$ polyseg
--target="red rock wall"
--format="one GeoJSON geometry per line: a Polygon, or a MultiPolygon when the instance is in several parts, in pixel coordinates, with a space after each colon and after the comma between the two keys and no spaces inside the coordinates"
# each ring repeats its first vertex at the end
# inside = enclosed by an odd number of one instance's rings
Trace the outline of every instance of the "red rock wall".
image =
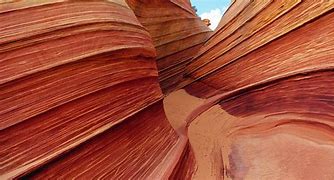
{"type": "Polygon", "coordinates": [[[161,102],[158,102],[133,116],[127,119],[126,123],[122,123],[109,129],[80,145],[71,151],[62,155],[50,163],[45,165],[40,169],[27,176],[33,179],[50,179],[59,178],[63,179],[74,178],[87,179],[94,178],[117,179],[141,179],[150,176],[156,169],[170,151],[176,144],[178,138],[174,130],[170,127],[169,123],[164,114],[161,102]]]}
{"type": "MultiPolygon", "coordinates": [[[[334,143],[333,88],[334,26],[333,1],[271,1],[265,2],[261,1],[239,2],[235,0],[227,14],[221,21],[219,27],[202,48],[188,67],[186,73],[188,83],[193,82],[185,88],[188,93],[198,97],[207,98],[218,95],[220,108],[215,106],[205,112],[196,120],[196,124],[202,121],[212,122],[214,118],[223,121],[214,126],[220,128],[215,140],[224,163],[220,166],[225,170],[214,177],[233,179],[295,179],[330,179],[334,178],[333,163],[334,143]],[[237,9],[233,14],[232,9],[237,9]]],[[[212,153],[211,159],[216,159],[221,157],[212,153]]]]}
{"type": "Polygon", "coordinates": [[[42,179],[50,178],[163,179],[204,179],[208,178],[229,179],[287,179],[333,179],[334,160],[333,107],[334,28],[333,1],[294,0],[290,1],[260,1],[234,0],[213,35],[194,13],[189,2],[180,0],[158,1],[135,0],[79,1],[47,0],[43,1],[12,1],[0,4],[0,142],[0,180],[19,177],[42,179]],[[184,86],[189,94],[182,90],[165,98],[162,106],[163,92],[166,95],[184,86]]]}
{"type": "Polygon", "coordinates": [[[178,163],[175,167],[173,172],[169,178],[170,179],[192,179],[194,174],[196,170],[196,162],[192,148],[188,143],[187,145],[183,152],[182,157],[178,162],[178,163]]]}
{"type": "Polygon", "coordinates": [[[0,98],[1,151],[0,156],[1,167],[0,172],[2,178],[10,178],[25,175],[41,178],[67,178],[71,177],[94,178],[128,178],[161,177],[163,173],[158,172],[169,168],[169,156],[179,157],[173,154],[178,137],[166,119],[160,102],[162,95],[158,82],[158,72],[156,66],[156,52],[149,34],[140,23],[124,1],[111,2],[97,1],[43,1],[38,2],[19,1],[1,4],[0,19],[0,98]]]}
{"type": "MultiPolygon", "coordinates": [[[[292,33],[297,29],[305,26],[322,16],[326,13],[330,13],[333,8],[333,1],[317,1],[316,3],[312,1],[277,1],[265,4],[259,1],[251,1],[253,6],[246,6],[240,14],[216,31],[214,35],[209,39],[190,65],[187,68],[186,74],[192,79],[197,79],[209,76],[218,78],[218,75],[210,75],[213,73],[221,72],[230,67],[240,67],[238,71],[245,71],[249,69],[234,65],[245,61],[246,56],[250,57],[250,53],[258,52],[264,54],[260,51],[264,48],[268,48],[272,45],[267,43],[280,44],[287,46],[293,47],[297,50],[290,53],[295,53],[299,51],[307,50],[308,46],[299,45],[298,47],[294,46],[302,42],[295,42],[297,39],[305,43],[310,42],[310,38],[303,34],[303,38],[298,38],[302,34],[292,33]],[[279,38],[289,39],[289,45],[281,41],[275,41],[279,38]],[[286,36],[292,37],[294,34],[294,39],[290,39],[286,36]]],[[[287,64],[280,63],[279,65],[271,64],[274,60],[278,61],[282,59],[287,63],[290,62],[284,58],[279,58],[276,52],[270,54],[277,58],[265,59],[263,57],[261,62],[257,61],[263,67],[284,68],[288,66],[297,70],[299,65],[304,63],[297,63],[292,67],[287,64]],[[262,65],[263,61],[267,63],[262,65]]],[[[314,33],[306,27],[301,33],[307,32],[318,38],[327,38],[331,32],[320,32],[314,33]]],[[[330,44],[323,43],[313,40],[313,46],[325,46],[325,50],[330,53],[330,44]]],[[[234,74],[232,76],[242,79],[239,75],[254,77],[252,72],[244,72],[237,75],[236,77],[234,73],[224,73],[224,75],[234,74]]],[[[326,53],[314,52],[307,51],[304,56],[309,56],[309,54],[326,55],[326,53]]],[[[321,22],[331,28],[331,21],[326,18],[327,22],[321,22]]],[[[258,64],[252,64],[252,67],[258,68],[258,64]]],[[[286,53],[288,51],[279,49],[280,52],[286,53]]],[[[284,72],[278,69],[274,72],[284,72]]],[[[298,58],[308,60],[301,56],[298,58]]],[[[262,80],[264,78],[253,78],[262,80]]],[[[254,58],[258,56],[253,55],[254,58]]],[[[271,75],[267,77],[275,76],[271,75]]]]}
{"type": "Polygon", "coordinates": [[[131,7],[141,23],[150,33],[157,51],[157,64],[159,72],[159,77],[160,85],[164,94],[167,94],[178,88],[178,86],[182,81],[185,68],[191,61],[192,58],[198,51],[211,34],[211,30],[198,18],[190,5],[189,0],[167,0],[163,1],[141,0],[127,0],[130,7],[131,7]]]}

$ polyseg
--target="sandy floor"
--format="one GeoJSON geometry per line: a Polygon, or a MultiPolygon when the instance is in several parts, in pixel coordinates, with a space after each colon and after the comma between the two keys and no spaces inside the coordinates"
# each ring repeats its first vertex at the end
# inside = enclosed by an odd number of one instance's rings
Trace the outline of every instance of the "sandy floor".
{"type": "MultiPolygon", "coordinates": [[[[267,117],[263,115],[259,115],[245,118],[239,118],[231,115],[224,111],[218,104],[208,109],[193,120],[190,125],[187,134],[196,158],[197,170],[192,179],[204,180],[215,179],[266,179],[270,180],[277,179],[297,180],[302,179],[334,179],[334,136],[332,131],[327,131],[320,127],[315,125],[306,124],[307,117],[299,117],[295,115],[280,115],[267,117]],[[286,119],[299,119],[302,123],[297,124],[286,119]],[[300,120],[305,120],[305,124],[300,120]]],[[[205,100],[197,98],[188,94],[182,89],[171,94],[165,98],[164,103],[165,110],[168,118],[173,127],[181,133],[185,133],[179,130],[185,128],[185,121],[191,112],[205,103],[205,100]]],[[[323,120],[323,123],[332,123],[329,121],[323,120]]],[[[317,121],[314,119],[308,119],[307,121],[317,121]]],[[[328,126],[334,126],[333,123],[328,126]]]]}
{"type": "MultiPolygon", "coordinates": [[[[194,179],[222,179],[224,172],[221,150],[221,136],[224,124],[224,119],[232,118],[234,117],[229,117],[227,113],[225,113],[218,105],[209,109],[209,110],[198,117],[191,123],[188,134],[189,140],[194,152],[198,168],[194,176],[194,179]]],[[[168,118],[170,122],[175,129],[184,128],[185,120],[190,113],[206,101],[203,99],[197,98],[188,94],[184,90],[180,90],[171,94],[165,98],[164,103],[165,110],[168,118]]]]}

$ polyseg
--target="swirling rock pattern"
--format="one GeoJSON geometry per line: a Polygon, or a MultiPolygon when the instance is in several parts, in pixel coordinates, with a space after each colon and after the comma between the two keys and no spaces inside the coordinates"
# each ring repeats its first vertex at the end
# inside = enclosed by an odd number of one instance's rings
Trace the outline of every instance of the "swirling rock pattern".
{"type": "Polygon", "coordinates": [[[0,179],[26,178],[31,179],[228,179],[334,179],[334,39],[334,1],[285,0],[234,0],[213,34],[194,13],[188,0],[150,1],[146,0],[70,1],[65,0],[15,1],[0,1],[0,179]]]}
{"type": "Polygon", "coordinates": [[[219,96],[219,102],[196,118],[192,130],[200,135],[189,135],[190,143],[193,144],[196,160],[205,159],[212,162],[197,171],[196,177],[200,179],[205,177],[229,179],[332,179],[334,175],[333,165],[334,141],[333,126],[334,119],[333,88],[334,26],[334,1],[304,1],[254,1],[241,3],[235,0],[230,9],[236,9],[235,13],[227,10],[227,14],[221,21],[219,27],[202,48],[198,54],[187,68],[187,82],[194,82],[185,88],[192,95],[203,98],[219,96]],[[205,149],[200,144],[205,144],[210,138],[213,143],[205,149]],[[207,141],[197,142],[205,136],[207,141]],[[206,168],[212,170],[207,173],[206,168]]]}
{"type": "Polygon", "coordinates": [[[81,178],[116,177],[120,178],[159,177],[158,172],[152,175],[178,142],[178,138],[166,119],[160,102],[162,95],[158,82],[158,74],[155,61],[156,52],[149,34],[140,23],[124,1],[43,1],[37,2],[16,1],[1,4],[0,47],[0,88],[1,150],[0,154],[1,168],[0,173],[2,178],[10,178],[27,175],[44,179],[53,177],[66,178],[74,177],[81,178]],[[67,169],[66,174],[58,167],[67,169]],[[102,144],[104,148],[94,149],[102,144]],[[106,167],[112,160],[112,167],[106,167]],[[108,154],[109,159],[100,153],[108,154]],[[155,115],[155,119],[147,118],[155,115]],[[143,167],[137,169],[139,163],[143,167]],[[130,168],[137,168],[135,172],[130,168]],[[116,146],[119,150],[115,151],[116,146]]]}
{"type": "Polygon", "coordinates": [[[178,84],[182,83],[185,67],[190,63],[193,56],[198,52],[200,48],[209,37],[211,33],[211,31],[196,15],[190,4],[189,0],[166,0],[162,1],[142,0],[127,0],[130,7],[131,7],[141,23],[149,32],[151,34],[154,45],[157,51],[157,64],[159,72],[159,80],[162,91],[166,94],[178,88],[178,84]]]}

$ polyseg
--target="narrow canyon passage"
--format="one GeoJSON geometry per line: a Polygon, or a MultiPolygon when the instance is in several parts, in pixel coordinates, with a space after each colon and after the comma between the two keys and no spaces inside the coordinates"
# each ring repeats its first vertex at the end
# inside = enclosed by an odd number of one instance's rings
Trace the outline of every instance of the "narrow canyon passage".
{"type": "Polygon", "coordinates": [[[47,179],[178,180],[234,179],[239,180],[334,180],[334,0],[232,0],[214,31],[207,26],[208,21],[200,17],[189,0],[0,0],[0,179],[47,179]]]}

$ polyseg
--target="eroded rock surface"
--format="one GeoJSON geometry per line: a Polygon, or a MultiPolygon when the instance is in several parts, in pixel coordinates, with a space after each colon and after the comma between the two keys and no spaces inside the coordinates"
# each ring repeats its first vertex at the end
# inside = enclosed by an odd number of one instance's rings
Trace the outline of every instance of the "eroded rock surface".
{"type": "Polygon", "coordinates": [[[188,0],[111,0],[77,1],[59,0],[25,1],[0,1],[0,179],[26,178],[37,179],[237,179],[334,179],[334,12],[334,1],[285,0],[234,0],[213,34],[195,14],[188,0]]]}

